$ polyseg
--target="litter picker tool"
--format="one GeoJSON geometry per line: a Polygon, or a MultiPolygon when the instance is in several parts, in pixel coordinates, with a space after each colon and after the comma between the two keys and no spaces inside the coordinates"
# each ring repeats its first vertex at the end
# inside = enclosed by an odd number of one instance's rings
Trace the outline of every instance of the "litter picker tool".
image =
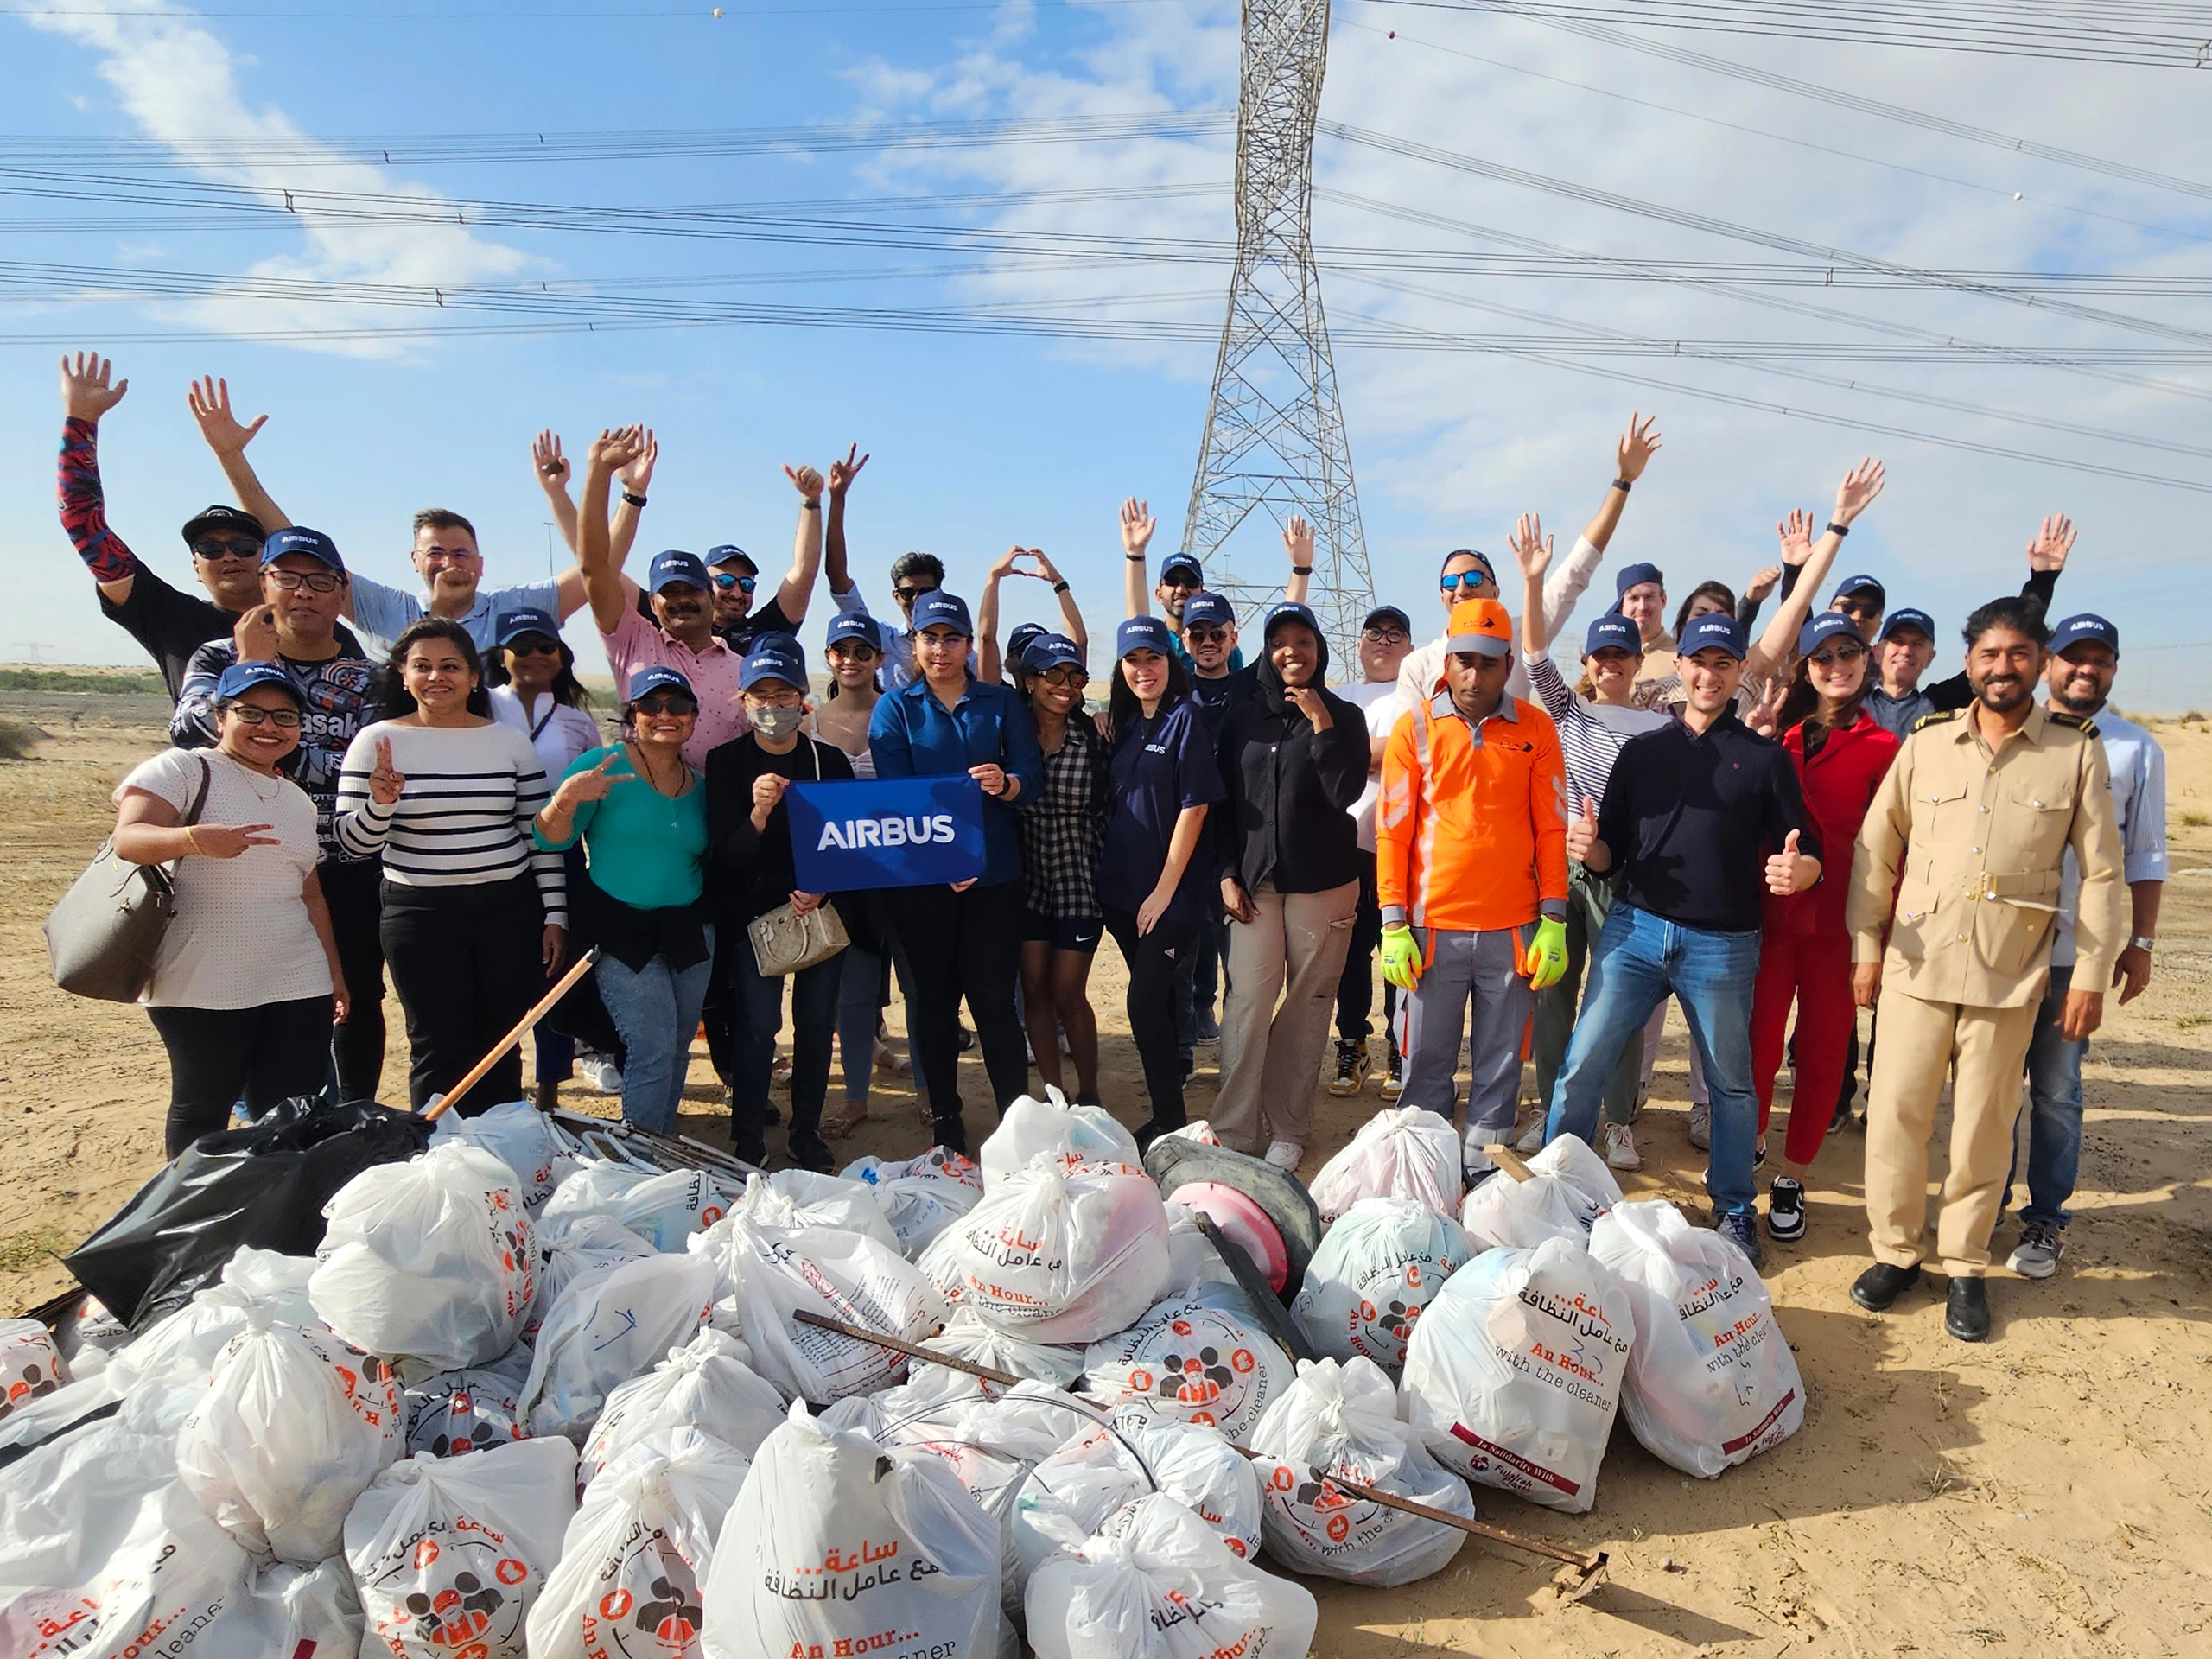
{"type": "Polygon", "coordinates": [[[435,1121],[447,1112],[543,1018],[550,1012],[599,958],[600,950],[594,945],[578,958],[518,1023],[482,1058],[450,1089],[420,1114],[426,1120],[435,1121]]]}

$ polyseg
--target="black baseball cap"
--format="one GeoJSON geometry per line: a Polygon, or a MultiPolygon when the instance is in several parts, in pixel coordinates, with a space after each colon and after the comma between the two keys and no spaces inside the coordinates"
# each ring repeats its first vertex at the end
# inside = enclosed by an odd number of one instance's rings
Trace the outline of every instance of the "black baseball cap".
{"type": "Polygon", "coordinates": [[[183,524],[181,536],[188,547],[210,532],[232,532],[248,537],[259,543],[264,540],[266,533],[257,518],[240,509],[219,504],[210,505],[183,524]]]}
{"type": "Polygon", "coordinates": [[[1363,632],[1386,624],[1392,624],[1410,634],[1411,620],[1405,612],[1393,605],[1383,605],[1372,609],[1364,619],[1362,625],[1363,632]]]}

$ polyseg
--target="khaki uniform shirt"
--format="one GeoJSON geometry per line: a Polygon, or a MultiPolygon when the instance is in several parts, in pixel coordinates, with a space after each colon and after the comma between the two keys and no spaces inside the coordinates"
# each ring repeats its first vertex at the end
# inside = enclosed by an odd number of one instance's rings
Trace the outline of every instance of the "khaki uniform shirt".
{"type": "Polygon", "coordinates": [[[2075,931],[2078,953],[2075,983],[2088,989],[2107,987],[2127,935],[2130,914],[2107,757],[2093,726],[2052,715],[2040,705],[1993,751],[1977,727],[1973,709],[1926,718],[1909,736],[1872,803],[1853,850],[1847,915],[1855,963],[1883,962],[1884,982],[1926,1001],[1986,1007],[2017,1007],[2039,1001],[2044,992],[2064,852],[2072,848],[2083,877],[2075,931]]]}

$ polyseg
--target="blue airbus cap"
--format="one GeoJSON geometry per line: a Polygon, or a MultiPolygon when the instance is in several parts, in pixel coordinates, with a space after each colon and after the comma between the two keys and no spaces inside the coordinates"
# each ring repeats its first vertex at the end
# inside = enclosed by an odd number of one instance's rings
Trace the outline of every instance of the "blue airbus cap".
{"type": "Polygon", "coordinates": [[[741,562],[747,575],[757,575],[759,570],[758,563],[744,550],[734,544],[719,544],[709,548],[703,562],[709,567],[717,568],[728,563],[741,562]]]}
{"type": "Polygon", "coordinates": [[[1181,620],[1186,629],[1194,625],[1235,627],[1236,617],[1234,607],[1225,597],[1216,593],[1203,591],[1188,597],[1185,601],[1181,620]]]}
{"type": "Polygon", "coordinates": [[[1801,628],[1796,642],[1796,652],[1801,657],[1808,657],[1828,640],[1845,636],[1859,642],[1860,637],[1855,620],[1841,613],[1831,611],[1811,616],[1801,628]]]}
{"type": "Polygon", "coordinates": [[[1127,618],[1117,627],[1116,640],[1116,656],[1118,660],[1138,650],[1149,650],[1167,657],[1174,653],[1175,644],[1173,634],[1163,620],[1148,615],[1127,618]]]}
{"type": "Polygon", "coordinates": [[[1453,559],[1464,557],[1471,558],[1480,565],[1486,579],[1496,586],[1497,579],[1495,566],[1490,556],[1478,550],[1462,547],[1447,553],[1440,567],[1440,582],[1453,559]]]}
{"type": "Polygon", "coordinates": [[[1885,640],[1893,634],[1909,629],[1922,632],[1932,643],[1935,639],[1935,626],[1931,616],[1923,611],[1910,607],[1902,607],[1890,613],[1885,619],[1877,639],[1885,640]]]}
{"type": "Polygon", "coordinates": [[[874,618],[863,611],[840,612],[832,617],[826,632],[825,645],[830,647],[847,641],[860,641],[881,654],[883,648],[880,628],[874,618]]]}
{"type": "MultiPolygon", "coordinates": [[[[1732,616],[1724,613],[1709,613],[1690,620],[1677,643],[1678,654],[1690,657],[1707,648],[1722,648],[1739,662],[1746,656],[1740,627],[1732,616]]],[[[1838,618],[1848,626],[1848,619],[1838,618]]]]}
{"type": "Polygon", "coordinates": [[[809,687],[804,652],[796,639],[791,635],[773,632],[760,636],[741,664],[740,680],[741,690],[750,690],[760,681],[776,678],[804,692],[809,687]]]}
{"type": "Polygon", "coordinates": [[[1005,660],[1019,665],[1022,664],[1025,653],[1031,645],[1052,631],[1034,621],[1021,623],[1011,630],[1007,637],[1005,660]]]}
{"type": "Polygon", "coordinates": [[[2102,642],[2116,655],[2120,652],[2120,637],[2117,628],[2106,619],[2093,613],[2079,613],[2063,620],[2054,630],[2047,648],[2053,653],[2062,653],[2072,645],[2088,641],[2102,642]]]}
{"type": "Polygon", "coordinates": [[[559,623],[549,613],[533,607],[522,607],[502,613],[496,620],[495,643],[503,649],[522,635],[535,633],[558,640],[560,633],[559,623]]]}
{"type": "Polygon", "coordinates": [[[343,574],[346,568],[333,540],[321,531],[295,525],[271,533],[264,542],[260,562],[264,568],[287,555],[296,554],[312,557],[333,570],[343,574]]]}
{"type": "Polygon", "coordinates": [[[233,700],[257,686],[270,686],[285,691],[304,709],[305,695],[288,673],[276,664],[257,660],[234,664],[224,670],[218,679],[214,701],[219,704],[233,700]]]}
{"type": "Polygon", "coordinates": [[[1639,628],[1617,611],[1608,611],[1593,620],[1586,634],[1585,656],[1591,655],[1602,649],[1618,648],[1640,657],[1643,649],[1639,628]]]}
{"type": "Polygon", "coordinates": [[[688,584],[705,592],[710,589],[710,579],[705,564],[696,555],[679,550],[666,550],[654,556],[649,566],[648,589],[657,594],[671,584],[688,584]]]}
{"type": "Polygon", "coordinates": [[[1285,601],[1276,603],[1266,613],[1262,637],[1263,640],[1270,639],[1277,626],[1287,620],[1300,622],[1313,632],[1317,638],[1324,638],[1322,629],[1313,612],[1303,603],[1285,601]]]}
{"type": "Polygon", "coordinates": [[[1870,595],[1878,607],[1886,603],[1886,594],[1883,584],[1873,575],[1862,573],[1846,577],[1835,588],[1833,597],[1837,599],[1864,594],[1870,595]]]}
{"type": "Polygon", "coordinates": [[[1646,583],[1657,584],[1663,589],[1665,584],[1663,574],[1656,565],[1648,562],[1637,562],[1625,565],[1617,573],[1616,582],[1617,597],[1624,596],[1631,588],[1646,583]]]}
{"type": "Polygon", "coordinates": [[[973,638],[974,632],[969,607],[965,601],[940,588],[925,593],[916,601],[910,614],[912,627],[917,634],[934,626],[950,628],[963,638],[973,638]]]}
{"type": "Polygon", "coordinates": [[[655,691],[673,691],[697,703],[696,694],[687,677],[674,668],[664,665],[651,665],[634,671],[629,678],[625,696],[626,704],[634,704],[655,691]]]}
{"type": "Polygon", "coordinates": [[[1027,643],[1019,664],[1024,672],[1040,673],[1058,666],[1085,667],[1085,658],[1083,650],[1069,637],[1040,630],[1037,636],[1027,643]]]}
{"type": "Polygon", "coordinates": [[[1179,551],[1170,555],[1162,562],[1160,572],[1160,580],[1163,584],[1178,573],[1186,573],[1193,584],[1203,585],[1204,575],[1201,563],[1194,555],[1179,551]]]}

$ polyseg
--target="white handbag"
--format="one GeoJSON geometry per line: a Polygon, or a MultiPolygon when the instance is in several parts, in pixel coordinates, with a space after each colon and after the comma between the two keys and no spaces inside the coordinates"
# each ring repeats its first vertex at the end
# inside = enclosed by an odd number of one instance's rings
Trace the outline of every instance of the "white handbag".
{"type": "MultiPolygon", "coordinates": [[[[789,902],[753,920],[747,929],[759,974],[765,978],[797,974],[839,953],[851,942],[849,934],[834,906],[826,900],[803,916],[789,902]]],[[[806,740],[815,765],[817,782],[821,779],[821,760],[812,739],[806,740]]]]}

